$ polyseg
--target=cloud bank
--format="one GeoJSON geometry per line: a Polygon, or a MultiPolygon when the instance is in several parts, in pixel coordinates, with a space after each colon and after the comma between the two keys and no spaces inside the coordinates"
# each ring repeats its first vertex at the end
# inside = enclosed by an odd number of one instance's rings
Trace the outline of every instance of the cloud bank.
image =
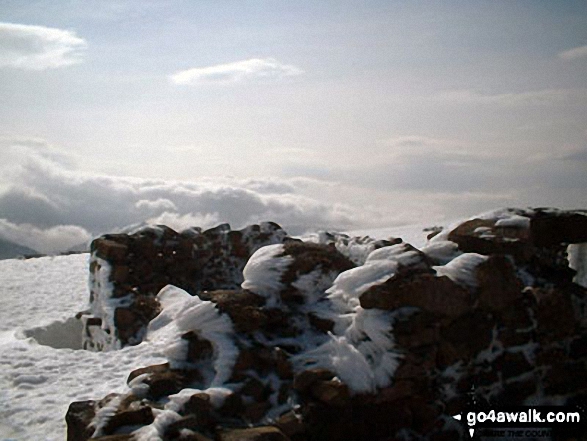
{"type": "Polygon", "coordinates": [[[82,59],[83,51],[87,45],[86,41],[71,31],[41,26],[7,23],[0,23],[0,67],[10,67],[28,70],[42,70],[58,68],[80,63],[82,59]]]}
{"type": "Polygon", "coordinates": [[[22,139],[12,142],[4,139],[0,156],[0,162],[12,171],[10,177],[4,173],[0,178],[0,214],[0,236],[43,252],[61,251],[102,233],[115,231],[146,223],[156,224],[163,223],[179,230],[194,226],[208,228],[223,222],[230,222],[233,228],[241,228],[249,224],[269,220],[279,223],[291,234],[300,234],[310,229],[323,228],[344,229],[360,225],[358,213],[348,205],[320,201],[300,193],[305,184],[303,180],[247,179],[222,178],[218,179],[203,179],[193,182],[108,176],[81,172],[70,165],[73,158],[35,140],[22,139]]]}
{"type": "Polygon", "coordinates": [[[205,67],[193,68],[177,72],[169,77],[172,82],[179,85],[224,84],[236,83],[246,81],[262,79],[277,79],[285,77],[296,76],[305,73],[296,66],[283,64],[272,58],[253,58],[236,62],[205,67]]]}

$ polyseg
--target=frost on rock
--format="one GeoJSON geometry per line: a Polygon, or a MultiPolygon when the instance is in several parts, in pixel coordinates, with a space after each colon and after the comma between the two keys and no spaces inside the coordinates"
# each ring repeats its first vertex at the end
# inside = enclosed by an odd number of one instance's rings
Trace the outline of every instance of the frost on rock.
{"type": "Polygon", "coordinates": [[[275,293],[279,292],[283,285],[281,279],[284,273],[293,260],[292,256],[283,256],[284,248],[282,244],[277,244],[261,248],[253,254],[247,263],[243,271],[244,281],[241,285],[242,288],[252,291],[266,298],[273,307],[278,300],[274,296],[275,293]]]}
{"type": "Polygon", "coordinates": [[[568,246],[567,250],[569,262],[569,266],[576,271],[576,275],[573,279],[574,282],[584,287],[587,287],[587,243],[580,243],[578,244],[573,244],[568,246]]]}
{"type": "Polygon", "coordinates": [[[402,241],[399,238],[375,239],[369,236],[353,237],[343,233],[321,231],[304,238],[308,242],[330,245],[334,245],[337,250],[357,265],[362,265],[365,261],[371,252],[379,248],[399,243],[402,241]]]}
{"type": "MultiPolygon", "coordinates": [[[[166,362],[136,369],[128,376],[126,392],[99,402],[82,402],[70,409],[68,421],[86,421],[71,428],[70,441],[85,441],[88,427],[97,435],[131,434],[136,440],[246,439],[345,440],[393,439],[407,434],[421,440],[449,436],[454,427],[444,423],[459,412],[472,392],[478,401],[500,402],[508,405],[565,403],[587,394],[587,357],[586,352],[587,294],[584,285],[587,232],[584,213],[539,209],[501,209],[472,218],[439,232],[421,250],[401,241],[382,241],[321,232],[305,241],[288,238],[270,224],[232,234],[226,226],[217,227],[212,235],[216,249],[206,249],[201,230],[190,230],[190,257],[180,264],[190,267],[191,258],[197,260],[196,282],[160,285],[152,298],[157,310],[144,324],[141,344],[154,349],[166,362]],[[214,264],[224,268],[214,273],[214,264]],[[262,245],[249,237],[261,238],[262,245]]],[[[134,266],[116,246],[96,257],[91,286],[103,288],[93,305],[106,323],[115,325],[115,335],[124,335],[124,315],[119,310],[130,307],[118,277],[123,273],[117,259],[134,266]]],[[[178,237],[162,227],[153,240],[178,237]]],[[[150,281],[137,290],[146,297],[150,281]]]]}
{"type": "Polygon", "coordinates": [[[198,228],[192,228],[179,233],[165,226],[150,226],[137,229],[130,234],[107,234],[93,241],[90,268],[90,314],[84,314],[84,348],[98,351],[116,349],[126,346],[139,344],[145,336],[147,324],[160,312],[160,306],[155,298],[158,292],[168,284],[176,285],[193,295],[205,290],[230,289],[238,288],[243,281],[243,269],[250,256],[262,246],[281,243],[287,238],[285,231],[275,223],[266,222],[258,225],[252,225],[240,230],[232,230],[227,223],[205,231],[198,228]]]}
{"type": "Polygon", "coordinates": [[[474,288],[478,286],[475,269],[479,265],[487,260],[487,256],[483,256],[475,253],[466,253],[458,256],[446,264],[441,266],[435,266],[433,267],[438,276],[446,276],[453,281],[461,285],[474,288]]]}

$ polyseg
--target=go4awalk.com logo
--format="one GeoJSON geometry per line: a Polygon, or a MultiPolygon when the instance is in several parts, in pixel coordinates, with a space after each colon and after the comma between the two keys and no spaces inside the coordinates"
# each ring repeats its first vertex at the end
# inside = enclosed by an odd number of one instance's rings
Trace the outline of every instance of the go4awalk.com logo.
{"type": "Polygon", "coordinates": [[[583,406],[542,406],[522,407],[518,406],[498,409],[476,409],[467,411],[457,415],[453,415],[453,418],[465,425],[470,438],[487,439],[543,439],[548,440],[561,439],[576,435],[581,435],[587,433],[587,415],[583,406]]]}

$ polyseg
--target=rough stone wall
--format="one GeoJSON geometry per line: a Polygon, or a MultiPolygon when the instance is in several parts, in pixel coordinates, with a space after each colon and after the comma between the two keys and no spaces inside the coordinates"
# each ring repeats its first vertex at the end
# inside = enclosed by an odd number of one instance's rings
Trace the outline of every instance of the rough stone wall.
{"type": "Polygon", "coordinates": [[[227,223],[205,231],[195,228],[179,233],[165,226],[148,227],[131,234],[107,234],[93,241],[91,247],[90,270],[90,313],[82,316],[84,324],[83,345],[84,349],[99,350],[116,349],[129,344],[138,344],[142,340],[147,323],[158,314],[160,309],[155,297],[162,288],[169,284],[179,287],[193,294],[206,290],[238,288],[243,281],[242,271],[249,257],[262,246],[284,242],[287,234],[275,223],[263,223],[247,227],[240,231],[232,230],[227,223]]]}
{"type": "Polygon", "coordinates": [[[94,401],[73,403],[67,415],[69,440],[101,439],[106,440],[293,440],[388,440],[403,439],[464,440],[466,430],[450,417],[463,411],[471,397],[492,406],[572,404],[587,402],[587,289],[573,282],[574,271],[569,268],[565,252],[569,244],[587,243],[587,217],[583,213],[552,210],[504,210],[479,217],[436,235],[421,251],[398,241],[371,252],[359,267],[329,244],[290,242],[254,253],[245,269],[244,288],[201,292],[196,300],[186,297],[182,314],[165,318],[182,324],[178,338],[182,351],[170,352],[168,363],[137,369],[128,376],[129,392],[94,401]],[[190,312],[211,307],[218,312],[214,319],[228,324],[221,339],[209,332],[210,325],[191,318],[190,312]],[[227,380],[218,384],[208,379],[228,368],[227,380]],[[101,420],[97,417],[102,409],[111,409],[109,418],[101,420]],[[234,352],[233,358],[226,357],[226,342],[234,352]]]}

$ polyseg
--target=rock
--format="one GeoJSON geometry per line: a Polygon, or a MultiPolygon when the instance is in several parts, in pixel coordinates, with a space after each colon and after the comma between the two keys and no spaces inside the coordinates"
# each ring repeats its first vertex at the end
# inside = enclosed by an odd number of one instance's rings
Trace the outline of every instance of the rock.
{"type": "Polygon", "coordinates": [[[410,306],[419,308],[425,311],[443,316],[456,317],[462,315],[472,308],[471,296],[468,291],[445,276],[438,277],[429,273],[417,273],[404,276],[397,275],[380,285],[376,285],[365,292],[360,298],[361,306],[366,309],[374,308],[386,310],[395,310],[402,307],[410,306]]]}
{"type": "Polygon", "coordinates": [[[144,403],[139,403],[132,408],[128,408],[125,410],[119,411],[109,419],[103,431],[107,434],[113,434],[116,430],[126,426],[139,426],[151,424],[154,420],[152,409],[144,403]]]}
{"type": "Polygon", "coordinates": [[[228,430],[219,434],[219,441],[287,441],[288,439],[277,427],[269,426],[264,426],[247,429],[228,430]]]}
{"type": "Polygon", "coordinates": [[[530,226],[530,232],[533,243],[539,246],[550,246],[562,243],[570,244],[587,242],[587,215],[583,212],[555,212],[539,211],[535,217],[531,219],[530,226]]]}
{"type": "Polygon", "coordinates": [[[501,373],[503,380],[507,379],[511,377],[516,377],[531,371],[535,368],[526,358],[522,352],[504,352],[501,356],[497,358],[493,364],[493,368],[497,372],[501,373]]]}
{"type": "Polygon", "coordinates": [[[246,290],[220,290],[218,291],[207,291],[200,294],[202,299],[214,302],[219,310],[229,315],[237,331],[243,333],[253,332],[258,330],[265,325],[266,325],[269,319],[266,313],[261,308],[265,303],[265,298],[246,290]]]}
{"type": "Polygon", "coordinates": [[[117,241],[106,239],[101,240],[97,240],[93,241],[91,247],[91,251],[96,253],[96,256],[109,261],[116,262],[123,262],[126,260],[128,253],[128,248],[125,244],[116,242],[117,241]]]}
{"type": "Polygon", "coordinates": [[[536,317],[538,324],[537,331],[542,341],[550,341],[557,340],[572,335],[575,331],[578,324],[575,319],[575,312],[573,306],[571,297],[569,293],[552,287],[548,288],[537,288],[532,291],[537,300],[536,317]]]}
{"type": "Polygon", "coordinates": [[[526,229],[510,228],[506,229],[504,228],[498,229],[496,219],[472,219],[461,224],[448,234],[448,240],[456,243],[461,251],[468,253],[477,253],[485,255],[498,254],[508,254],[523,258],[527,258],[531,252],[529,246],[530,232],[526,229]]]}
{"type": "Polygon", "coordinates": [[[319,233],[312,243],[290,238],[275,224],[262,224],[234,232],[225,224],[206,231],[196,228],[180,233],[162,226],[145,229],[131,235],[107,235],[96,242],[90,266],[92,310],[96,315],[81,314],[87,344],[96,348],[114,349],[142,341],[150,320],[161,312],[156,293],[170,282],[200,299],[192,299],[184,291],[164,291],[159,298],[165,307],[155,328],[166,320],[177,320],[166,331],[172,362],[136,369],[128,376],[135,392],[106,397],[103,401],[72,403],[67,415],[68,440],[84,440],[93,434],[92,422],[97,412],[113,414],[99,435],[129,438],[124,432],[149,425],[165,432],[163,439],[183,441],[228,440],[320,440],[351,441],[403,439],[455,439],[454,426],[443,423],[455,414],[466,410],[472,393],[478,401],[515,407],[527,403],[576,402],[587,395],[587,289],[572,282],[573,271],[568,268],[565,244],[585,240],[584,213],[551,210],[507,209],[481,216],[435,236],[422,252],[406,243],[319,233]],[[284,244],[267,248],[246,261],[263,244],[284,244]],[[177,410],[177,415],[160,411],[167,408],[177,410]],[[251,427],[271,420],[275,425],[251,427]],[[242,288],[244,266],[248,277],[242,288]]]}
{"type": "Polygon", "coordinates": [[[275,223],[262,223],[233,232],[227,223],[205,231],[192,229],[179,233],[165,226],[146,227],[130,235],[119,234],[102,236],[92,242],[92,256],[90,260],[90,302],[96,318],[103,320],[101,328],[96,328],[84,336],[83,346],[95,350],[113,349],[119,346],[134,345],[141,342],[148,322],[158,314],[159,308],[154,298],[162,288],[169,284],[177,286],[192,294],[196,294],[205,291],[238,289],[243,280],[242,271],[249,257],[262,246],[284,242],[288,235],[275,223]],[[114,320],[103,321],[112,314],[107,312],[113,298],[124,298],[129,300],[128,305],[116,308],[114,320]],[[104,274],[108,275],[108,283],[104,283],[104,274]]]}
{"type": "Polygon", "coordinates": [[[181,338],[187,340],[188,342],[187,360],[191,362],[195,362],[211,358],[213,354],[213,347],[211,343],[207,340],[200,337],[197,332],[191,331],[187,333],[182,335],[181,338]]]}
{"type": "Polygon", "coordinates": [[[176,393],[193,382],[201,380],[201,374],[195,369],[188,370],[172,369],[168,363],[158,365],[154,365],[147,367],[134,370],[129,375],[126,383],[129,383],[140,375],[147,374],[146,378],[141,381],[149,387],[148,396],[156,400],[164,396],[176,393]]]}
{"type": "Polygon", "coordinates": [[[478,281],[478,297],[479,307],[485,310],[492,311],[500,311],[505,309],[517,300],[522,297],[523,285],[516,275],[515,268],[508,259],[501,255],[495,255],[490,257],[476,267],[476,277],[478,281]]]}
{"type": "Polygon", "coordinates": [[[298,415],[293,411],[291,411],[281,416],[275,421],[275,425],[288,437],[293,437],[303,434],[308,430],[302,419],[300,415],[298,415]]]}
{"type": "Polygon", "coordinates": [[[316,368],[314,369],[309,369],[302,372],[295,376],[293,386],[295,390],[301,393],[305,393],[316,383],[320,381],[328,381],[334,378],[335,374],[330,371],[325,369],[316,368]]]}
{"type": "Polygon", "coordinates": [[[448,326],[441,330],[441,343],[439,349],[439,355],[443,365],[450,365],[459,360],[467,361],[483,350],[487,348],[492,340],[492,333],[495,323],[487,314],[477,310],[454,321],[448,326]]]}
{"type": "Polygon", "coordinates": [[[326,405],[336,407],[343,407],[350,404],[350,393],[347,385],[339,381],[331,380],[316,381],[311,387],[310,392],[312,396],[326,405]]]}
{"type": "Polygon", "coordinates": [[[95,430],[90,425],[90,424],[95,415],[96,409],[96,401],[86,401],[72,402],[69,407],[65,417],[67,428],[67,441],[84,441],[90,438],[95,430]]]}

